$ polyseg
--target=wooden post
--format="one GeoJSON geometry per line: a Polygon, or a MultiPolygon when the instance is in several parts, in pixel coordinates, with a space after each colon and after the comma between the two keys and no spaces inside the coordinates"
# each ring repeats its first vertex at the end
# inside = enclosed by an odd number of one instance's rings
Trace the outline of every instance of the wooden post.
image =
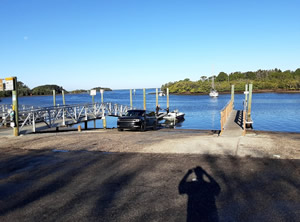
{"type": "Polygon", "coordinates": [[[246,84],[245,87],[245,103],[247,103],[248,95],[248,84],[246,84]]]}
{"type": "Polygon", "coordinates": [[[231,85],[231,98],[233,105],[234,103],[234,85],[231,85]]]}
{"type": "Polygon", "coordinates": [[[56,106],[56,93],[54,89],[53,92],[53,106],[56,106]]]}
{"type": "Polygon", "coordinates": [[[13,105],[12,107],[14,114],[15,124],[13,128],[14,137],[15,136],[19,136],[19,123],[18,106],[18,90],[17,81],[17,77],[13,77],[14,90],[12,92],[12,101],[13,105]]]}
{"type": "Polygon", "coordinates": [[[103,123],[103,128],[106,129],[107,128],[106,121],[106,117],[104,116],[102,117],[103,123]]]}
{"type": "Polygon", "coordinates": [[[156,108],[158,105],[158,88],[156,88],[156,108]]]}
{"type": "Polygon", "coordinates": [[[102,109],[102,117],[103,129],[106,129],[107,126],[106,123],[105,111],[103,107],[102,109]]]}
{"type": "Polygon", "coordinates": [[[248,108],[248,119],[252,118],[251,117],[251,112],[252,98],[252,92],[253,84],[249,84],[249,93],[248,108]]]}
{"type": "Polygon", "coordinates": [[[143,92],[143,96],[144,100],[143,98],[144,102],[144,110],[146,110],[146,91],[144,87],[143,92]]]}
{"type": "Polygon", "coordinates": [[[65,105],[65,97],[64,90],[62,90],[62,95],[63,101],[63,105],[65,105]]]}
{"type": "Polygon", "coordinates": [[[167,88],[167,109],[169,109],[169,88],[167,88]]]}
{"type": "Polygon", "coordinates": [[[132,89],[130,89],[130,106],[131,110],[133,106],[132,99],[132,89]]]}
{"type": "Polygon", "coordinates": [[[103,98],[104,94],[103,96],[104,93],[104,90],[102,89],[100,89],[101,97],[101,103],[105,102],[104,101],[104,96],[103,98]]]}

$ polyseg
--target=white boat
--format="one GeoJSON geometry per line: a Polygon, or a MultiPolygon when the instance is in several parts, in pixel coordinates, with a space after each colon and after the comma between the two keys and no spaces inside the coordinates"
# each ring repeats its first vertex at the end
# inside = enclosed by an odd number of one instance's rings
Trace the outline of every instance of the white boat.
{"type": "Polygon", "coordinates": [[[165,116],[163,118],[164,120],[171,121],[177,121],[175,120],[179,121],[184,119],[184,115],[185,115],[184,113],[177,111],[179,110],[175,110],[171,112],[170,112],[165,116]]]}
{"type": "Polygon", "coordinates": [[[161,91],[157,94],[160,96],[165,96],[165,93],[162,91],[161,91]]]}
{"type": "Polygon", "coordinates": [[[214,84],[214,75],[212,78],[212,89],[210,91],[209,96],[212,97],[218,97],[219,94],[218,93],[216,89],[215,91],[214,84]]]}
{"type": "Polygon", "coordinates": [[[219,94],[218,93],[215,89],[211,89],[210,93],[209,94],[210,97],[218,97],[219,94]]]}

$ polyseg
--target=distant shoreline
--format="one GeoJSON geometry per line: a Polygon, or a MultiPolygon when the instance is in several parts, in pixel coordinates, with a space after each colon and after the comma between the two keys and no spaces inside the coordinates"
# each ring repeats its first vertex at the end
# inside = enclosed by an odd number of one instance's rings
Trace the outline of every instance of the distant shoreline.
{"type": "MultiPolygon", "coordinates": [[[[253,90],[253,93],[280,93],[295,94],[300,93],[300,90],[253,90]]],[[[184,92],[186,93],[171,93],[169,94],[176,95],[208,95],[209,93],[210,92],[198,93],[184,92]]],[[[231,94],[231,91],[226,91],[224,92],[219,92],[219,94],[231,94]]],[[[235,91],[235,94],[244,94],[244,91],[235,91]]]]}
{"type": "MultiPolygon", "coordinates": [[[[300,93],[300,90],[253,90],[253,93],[279,93],[284,94],[282,93],[291,94],[296,94],[300,93]]],[[[210,92],[198,93],[184,92],[186,93],[171,93],[169,94],[176,95],[208,95],[209,93],[210,92]]],[[[47,95],[36,95],[18,96],[21,97],[28,97],[45,96],[54,96],[51,94],[47,95]]],[[[65,96],[68,95],[72,95],[89,94],[87,93],[66,93],[65,96]]],[[[228,94],[232,94],[231,93],[230,91],[226,91],[224,92],[219,92],[220,95],[228,94]]],[[[235,94],[244,94],[244,91],[235,91],[235,94]]],[[[56,94],[56,96],[62,96],[62,94],[56,94]]],[[[155,92],[153,93],[147,93],[150,94],[156,94],[155,92]]],[[[1,98],[10,98],[8,97],[0,97],[1,98]]],[[[112,89],[111,91],[113,91],[112,89]]],[[[116,91],[115,89],[114,91],[116,91]]]]}

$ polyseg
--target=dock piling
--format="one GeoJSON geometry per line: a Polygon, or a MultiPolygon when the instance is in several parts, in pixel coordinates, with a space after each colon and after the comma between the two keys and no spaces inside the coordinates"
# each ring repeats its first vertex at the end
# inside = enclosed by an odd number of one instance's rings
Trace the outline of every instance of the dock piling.
{"type": "Polygon", "coordinates": [[[167,110],[169,110],[169,88],[167,88],[167,110]]]}
{"type": "Polygon", "coordinates": [[[231,98],[233,105],[234,103],[234,85],[231,85],[231,98]]]}
{"type": "Polygon", "coordinates": [[[130,89],[130,108],[131,110],[133,106],[132,99],[132,89],[130,89]]]}
{"type": "Polygon", "coordinates": [[[245,102],[247,105],[248,95],[248,84],[246,84],[245,87],[245,102]]]}
{"type": "Polygon", "coordinates": [[[62,95],[63,101],[63,105],[67,105],[65,103],[65,97],[64,90],[62,90],[62,95]]]}
{"type": "Polygon", "coordinates": [[[146,110],[146,91],[144,87],[143,91],[143,95],[144,105],[144,110],[146,110]]]}
{"type": "Polygon", "coordinates": [[[251,119],[251,112],[252,98],[252,94],[253,84],[249,84],[249,98],[248,105],[248,109],[247,116],[248,114],[248,119],[251,119]]]}
{"type": "Polygon", "coordinates": [[[53,106],[56,106],[56,93],[54,89],[53,92],[53,106]]]}
{"type": "Polygon", "coordinates": [[[105,102],[104,101],[104,90],[102,89],[100,89],[101,97],[101,103],[105,102]]]}
{"type": "Polygon", "coordinates": [[[158,107],[158,88],[156,88],[156,107],[158,107]]]}

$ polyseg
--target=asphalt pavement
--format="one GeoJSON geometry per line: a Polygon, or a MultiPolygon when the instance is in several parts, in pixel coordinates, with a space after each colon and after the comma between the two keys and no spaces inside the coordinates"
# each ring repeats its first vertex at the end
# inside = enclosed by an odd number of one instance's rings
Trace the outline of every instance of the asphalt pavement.
{"type": "Polygon", "coordinates": [[[33,150],[9,149],[1,148],[0,153],[0,221],[129,221],[260,221],[300,221],[300,160],[292,160],[227,156],[223,155],[173,154],[115,153],[92,151],[71,151],[51,149],[47,150],[33,150]]]}

